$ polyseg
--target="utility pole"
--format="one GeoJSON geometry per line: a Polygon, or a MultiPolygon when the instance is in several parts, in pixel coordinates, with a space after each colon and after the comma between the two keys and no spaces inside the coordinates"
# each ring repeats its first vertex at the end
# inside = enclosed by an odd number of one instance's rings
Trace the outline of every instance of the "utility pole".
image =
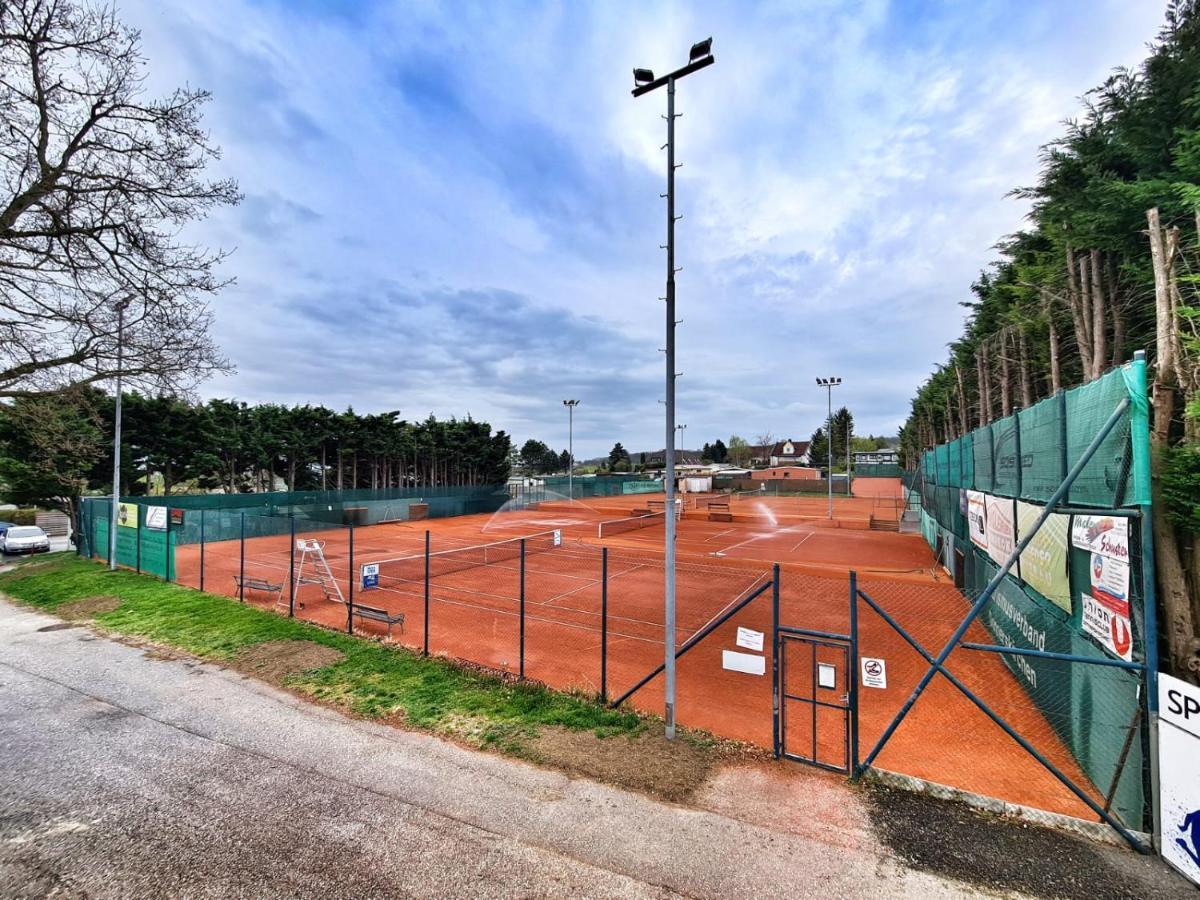
{"type": "Polygon", "coordinates": [[[569,457],[569,495],[571,500],[573,500],[573,469],[574,465],[573,448],[573,411],[575,407],[579,405],[580,401],[576,399],[562,400],[569,412],[569,447],[568,451],[569,457]]]}
{"type": "Polygon", "coordinates": [[[122,405],[123,332],[124,312],[132,300],[127,297],[116,304],[118,318],[117,341],[117,359],[114,434],[113,486],[112,491],[110,525],[109,569],[115,571],[117,567],[117,536],[120,488],[122,405]]]}
{"type": "Polygon", "coordinates": [[[665,85],[667,89],[667,192],[666,297],[665,460],[664,485],[666,497],[665,510],[664,563],[665,572],[664,595],[664,653],[665,735],[669,741],[675,738],[675,700],[676,686],[675,649],[676,619],[675,596],[676,534],[674,437],[675,433],[676,330],[675,253],[675,113],[674,108],[676,80],[714,63],[710,38],[691,46],[688,65],[656,79],[650,69],[634,69],[633,97],[638,97],[665,85]]]}

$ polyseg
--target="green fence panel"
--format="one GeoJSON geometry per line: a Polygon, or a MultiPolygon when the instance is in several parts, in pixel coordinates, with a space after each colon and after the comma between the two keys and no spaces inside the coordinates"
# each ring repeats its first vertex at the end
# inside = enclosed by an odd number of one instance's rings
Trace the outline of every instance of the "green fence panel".
{"type": "MultiPolygon", "coordinates": [[[[1127,413],[1109,436],[1072,486],[1071,503],[1110,507],[1125,503],[1125,490],[1132,464],[1130,449],[1130,418],[1127,413]]],[[[1121,401],[1129,394],[1121,371],[1113,371],[1102,378],[1068,392],[1066,402],[1068,459],[1073,466],[1121,401]]]]}
{"type": "Polygon", "coordinates": [[[1021,469],[1021,495],[1022,499],[1046,502],[1066,477],[1067,449],[1065,443],[1065,394],[1061,393],[1037,403],[1018,413],[1022,448],[1021,469]]]}
{"type": "Polygon", "coordinates": [[[991,427],[994,474],[990,492],[999,496],[1014,497],[1019,494],[1020,465],[1018,452],[1021,448],[1019,444],[1018,419],[1014,416],[1009,416],[992,423],[991,427]]]}
{"type": "Polygon", "coordinates": [[[993,488],[992,469],[992,448],[993,430],[991,424],[975,430],[972,434],[974,489],[985,492],[991,492],[993,488]]]}

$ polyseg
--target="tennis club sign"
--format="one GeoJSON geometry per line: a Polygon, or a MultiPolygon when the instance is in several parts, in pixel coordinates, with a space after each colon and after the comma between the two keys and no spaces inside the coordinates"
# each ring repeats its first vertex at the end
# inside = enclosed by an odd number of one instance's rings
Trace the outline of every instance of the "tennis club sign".
{"type": "Polygon", "coordinates": [[[379,573],[380,567],[378,563],[373,563],[369,564],[364,564],[361,568],[361,586],[362,590],[374,589],[379,587],[379,573]]]}

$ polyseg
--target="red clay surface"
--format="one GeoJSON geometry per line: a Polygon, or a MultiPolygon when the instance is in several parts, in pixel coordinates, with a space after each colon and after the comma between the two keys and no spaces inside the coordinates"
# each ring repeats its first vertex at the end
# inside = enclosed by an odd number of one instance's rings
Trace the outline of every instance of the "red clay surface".
{"type": "MultiPolygon", "coordinates": [[[[769,578],[771,563],[781,563],[781,622],[797,628],[843,633],[849,630],[848,570],[858,571],[861,586],[935,654],[967,608],[962,597],[937,569],[928,547],[918,535],[838,528],[790,518],[768,501],[772,516],[720,524],[691,508],[679,524],[677,585],[678,645],[769,578]]],[[[600,691],[601,552],[596,525],[663,497],[643,496],[542,504],[538,509],[357,528],[354,535],[354,566],[422,553],[427,528],[434,552],[561,529],[563,546],[527,556],[525,675],[555,688],[600,691]]],[[[1060,813],[1087,816],[1086,808],[943,678],[934,679],[875,765],[969,791],[1060,813]]],[[[770,590],[718,628],[678,662],[678,716],[680,723],[770,748],[772,744],[771,678],[722,669],[722,651],[752,652],[737,645],[738,626],[765,633],[766,673],[772,672],[770,590]]],[[[516,673],[519,665],[519,562],[511,559],[433,577],[430,584],[429,650],[516,673]]],[[[617,697],[663,660],[661,525],[608,538],[608,696],[617,697]]],[[[1090,785],[1070,754],[997,654],[955,651],[949,667],[1079,785],[1090,785]]],[[[925,671],[925,662],[876,613],[859,603],[860,656],[886,659],[887,689],[860,689],[860,749],[864,757],[925,671]]],[[[281,611],[287,613],[291,539],[284,535],[247,539],[243,564],[237,540],[205,545],[204,589],[237,597],[236,573],[283,585],[281,611]]],[[[425,627],[422,579],[397,577],[398,566],[383,564],[379,589],[355,592],[355,601],[405,614],[405,631],[393,630],[393,641],[420,649],[425,627]]],[[[345,605],[325,599],[319,586],[303,583],[296,591],[296,615],[343,631],[348,625],[345,605]]],[[[319,540],[345,596],[351,589],[348,531],[335,529],[297,534],[319,540]]],[[[809,706],[786,700],[786,749],[809,756],[814,740],[809,706]]],[[[840,764],[845,740],[840,713],[820,712],[816,742],[821,758],[840,764]]],[[[786,649],[787,693],[812,692],[810,649],[790,642],[786,649]]],[[[176,566],[179,582],[200,587],[200,547],[178,546],[176,566]]],[[[642,688],[629,702],[643,711],[662,713],[661,676],[642,688]]],[[[847,691],[843,656],[821,649],[819,660],[837,664],[836,686],[817,694],[834,701],[847,691]]],[[[835,498],[835,515],[853,519],[876,498],[835,498]]],[[[384,625],[355,620],[355,632],[383,636],[384,625]]],[[[965,638],[990,644],[990,636],[977,624],[965,638]]],[[[247,590],[246,601],[270,607],[271,597],[247,590]]],[[[806,508],[813,498],[766,498],[781,508],[799,499],[806,508]]]]}

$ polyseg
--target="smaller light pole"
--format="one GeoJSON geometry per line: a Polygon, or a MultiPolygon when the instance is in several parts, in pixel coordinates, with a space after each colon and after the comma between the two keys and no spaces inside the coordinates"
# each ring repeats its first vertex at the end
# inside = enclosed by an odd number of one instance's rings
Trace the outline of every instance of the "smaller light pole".
{"type": "Polygon", "coordinates": [[[115,400],[113,482],[110,523],[109,548],[109,569],[115,571],[117,567],[117,537],[120,485],[120,457],[122,405],[123,330],[124,312],[131,302],[131,298],[125,298],[117,303],[116,307],[118,316],[117,343],[116,395],[115,400]]]}
{"type": "Polygon", "coordinates": [[[568,450],[569,460],[569,491],[570,499],[573,500],[573,468],[574,464],[573,451],[573,411],[575,407],[579,405],[580,401],[576,399],[562,400],[564,405],[568,408],[569,416],[569,446],[568,450]]]}
{"type": "Polygon", "coordinates": [[[687,428],[687,424],[677,424],[676,427],[676,431],[679,436],[679,452],[682,453],[683,445],[683,437],[682,432],[687,428]]]}
{"type": "Polygon", "coordinates": [[[833,500],[832,479],[833,475],[832,412],[832,387],[841,385],[841,377],[831,377],[825,378],[817,377],[816,382],[819,387],[823,386],[827,388],[828,411],[826,434],[828,445],[828,469],[827,473],[828,489],[828,518],[833,519],[833,500]]]}

